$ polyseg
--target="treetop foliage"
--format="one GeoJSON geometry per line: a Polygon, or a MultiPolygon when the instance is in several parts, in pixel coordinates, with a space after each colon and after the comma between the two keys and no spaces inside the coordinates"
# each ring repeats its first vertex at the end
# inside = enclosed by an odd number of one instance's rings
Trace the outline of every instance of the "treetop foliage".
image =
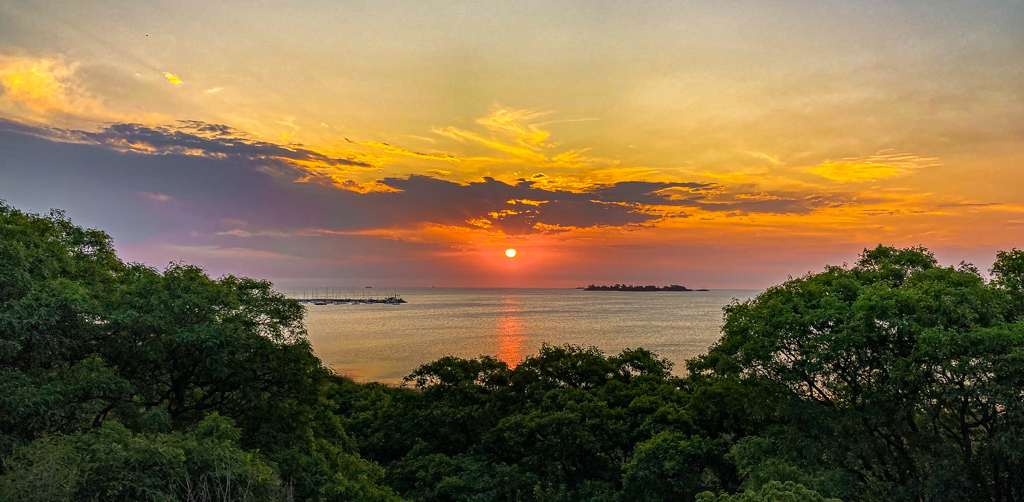
{"type": "Polygon", "coordinates": [[[941,266],[926,248],[868,248],[852,266],[833,266],[773,287],[754,298],[727,306],[721,340],[674,375],[672,363],[641,347],[608,356],[595,347],[546,345],[513,367],[488,355],[475,358],[444,357],[412,371],[401,387],[354,382],[325,370],[305,336],[302,305],[275,292],[269,282],[230,276],[212,279],[200,268],[178,263],[161,270],[119,260],[106,233],[76,227],[62,213],[28,214],[0,203],[0,500],[251,500],[584,501],[603,502],[693,500],[705,502],[950,500],[1011,501],[1024,497],[1024,251],[999,252],[988,278],[971,265],[941,266]]]}
{"type": "Polygon", "coordinates": [[[62,212],[32,215],[0,203],[0,500],[352,500],[353,493],[366,500],[398,499],[389,489],[378,486],[383,471],[359,457],[326,396],[335,378],[318,361],[304,335],[302,306],[273,290],[269,282],[228,276],[213,280],[199,267],[173,263],[163,271],[119,260],[106,233],[74,226],[62,212]]]}

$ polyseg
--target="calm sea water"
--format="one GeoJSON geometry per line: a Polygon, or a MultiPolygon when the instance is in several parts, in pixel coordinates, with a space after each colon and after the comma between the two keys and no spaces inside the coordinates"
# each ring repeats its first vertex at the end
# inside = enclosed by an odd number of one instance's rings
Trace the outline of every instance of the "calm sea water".
{"type": "MultiPolygon", "coordinates": [[[[397,291],[408,303],[396,306],[380,304],[307,305],[306,323],[310,340],[319,357],[336,371],[362,381],[400,382],[402,378],[421,365],[447,355],[471,358],[481,355],[492,355],[512,365],[537,352],[542,343],[593,345],[610,354],[629,348],[643,347],[654,351],[676,363],[677,371],[683,370],[683,360],[705,352],[719,337],[723,321],[721,309],[735,299],[744,300],[759,293],[751,290],[717,290],[706,292],[592,292],[570,289],[498,289],[414,288],[397,291]]],[[[385,296],[384,290],[343,291],[331,292],[344,298],[369,295],[385,296]]]]}

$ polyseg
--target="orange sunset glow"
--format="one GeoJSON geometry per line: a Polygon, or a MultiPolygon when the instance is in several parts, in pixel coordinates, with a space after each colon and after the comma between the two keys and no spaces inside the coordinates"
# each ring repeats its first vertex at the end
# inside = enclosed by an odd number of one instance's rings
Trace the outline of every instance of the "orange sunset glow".
{"type": "Polygon", "coordinates": [[[0,0],[0,500],[235,500],[309,502],[503,502],[1024,501],[1024,36],[1024,0],[729,0],[326,0],[0,0]]]}
{"type": "Polygon", "coordinates": [[[0,197],[31,209],[66,208],[87,224],[108,226],[125,258],[157,264],[180,260],[202,263],[213,272],[266,276],[283,285],[344,282],[354,284],[571,287],[590,282],[684,283],[698,286],[759,288],[875,245],[926,245],[942,259],[989,265],[995,249],[1013,248],[1024,225],[1024,150],[1017,134],[1023,121],[1020,12],[995,2],[985,9],[950,6],[946,17],[908,6],[863,7],[857,2],[829,6],[649,5],[647,10],[565,3],[533,9],[515,1],[490,10],[480,5],[445,5],[426,11],[413,1],[355,12],[221,3],[179,10],[152,12],[142,5],[75,5],[43,1],[31,7],[8,2],[0,11],[12,24],[0,34],[0,128],[5,154],[0,197]],[[499,266],[483,255],[498,247],[513,261],[499,266]],[[217,24],[228,12],[235,16],[230,38],[217,24]],[[55,18],[80,20],[73,31],[49,22],[55,18]],[[297,26],[318,36],[290,43],[297,26]],[[438,20],[461,19],[457,37],[438,20]],[[530,257],[517,256],[511,245],[530,249],[530,257]]]}

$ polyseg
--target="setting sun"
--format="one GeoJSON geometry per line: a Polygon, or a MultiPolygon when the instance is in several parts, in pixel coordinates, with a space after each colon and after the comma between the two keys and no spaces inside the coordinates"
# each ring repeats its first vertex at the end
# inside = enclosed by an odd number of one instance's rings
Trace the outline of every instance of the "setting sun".
{"type": "Polygon", "coordinates": [[[786,1],[376,1],[0,0],[0,377],[0,502],[48,492],[76,500],[134,500],[142,485],[148,498],[179,500],[209,488],[284,495],[290,499],[419,500],[446,493],[468,500],[798,500],[871,502],[932,499],[1024,502],[1024,141],[1024,0],[786,1]]]}

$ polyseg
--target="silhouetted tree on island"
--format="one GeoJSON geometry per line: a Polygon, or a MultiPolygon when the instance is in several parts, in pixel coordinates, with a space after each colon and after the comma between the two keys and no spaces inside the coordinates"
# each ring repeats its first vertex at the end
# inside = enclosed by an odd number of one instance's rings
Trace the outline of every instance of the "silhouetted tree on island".
{"type": "Polygon", "coordinates": [[[658,287],[653,285],[639,286],[616,284],[612,286],[599,286],[592,284],[583,289],[587,291],[694,291],[694,290],[678,285],[674,285],[658,287]]]}

